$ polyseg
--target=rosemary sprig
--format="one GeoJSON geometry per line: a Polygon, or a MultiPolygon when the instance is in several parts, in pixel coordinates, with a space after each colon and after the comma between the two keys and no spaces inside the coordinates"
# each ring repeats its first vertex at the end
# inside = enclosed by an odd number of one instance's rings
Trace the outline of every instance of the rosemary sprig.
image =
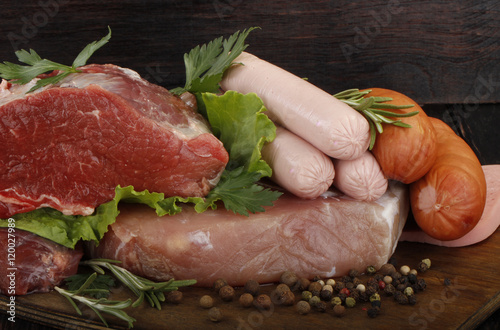
{"type": "Polygon", "coordinates": [[[413,104],[407,105],[396,105],[383,102],[385,102],[393,100],[389,97],[373,97],[375,96],[364,97],[372,91],[370,90],[361,91],[358,89],[349,89],[333,95],[334,97],[347,104],[364,115],[370,126],[370,133],[371,137],[369,150],[372,150],[376,140],[376,133],[383,133],[383,128],[382,123],[409,128],[412,126],[405,123],[398,119],[392,119],[387,117],[400,118],[413,116],[419,113],[419,111],[414,111],[402,114],[386,110],[403,109],[410,108],[414,106],[413,104]]]}
{"type": "Polygon", "coordinates": [[[108,324],[101,313],[113,315],[127,322],[129,327],[132,328],[133,324],[136,320],[128,315],[123,309],[124,309],[132,305],[132,300],[128,299],[124,301],[119,301],[109,300],[106,298],[95,299],[84,297],[83,294],[87,294],[99,292],[106,292],[106,289],[87,289],[96,278],[98,274],[93,273],[81,287],[77,290],[72,291],[66,290],[56,286],[55,290],[68,299],[79,315],[83,314],[75,302],[77,301],[92,309],[95,313],[108,328],[108,324]]]}
{"type": "Polygon", "coordinates": [[[57,74],[39,79],[33,87],[27,92],[29,93],[44,86],[57,83],[70,74],[80,72],[77,68],[83,66],[91,56],[95,52],[109,41],[111,37],[111,30],[108,26],[109,33],[99,41],[94,41],[86,46],[76,57],[71,66],[61,64],[42,58],[32,49],[28,51],[24,50],[18,50],[15,53],[19,61],[28,65],[21,65],[12,63],[6,61],[0,64],[0,77],[10,81],[11,83],[20,84],[26,84],[42,74],[53,71],[57,71],[57,74]]]}
{"type": "Polygon", "coordinates": [[[172,279],[165,282],[155,282],[136,275],[127,270],[126,269],[116,265],[114,265],[120,261],[105,259],[92,259],[81,262],[82,265],[91,267],[97,273],[103,274],[106,272],[102,269],[105,268],[112,272],[118,280],[132,291],[138,298],[132,305],[132,307],[138,307],[145,299],[149,302],[151,306],[161,310],[161,302],[165,302],[165,297],[164,292],[174,291],[181,287],[189,286],[195,284],[197,280],[176,280],[172,279]]]}

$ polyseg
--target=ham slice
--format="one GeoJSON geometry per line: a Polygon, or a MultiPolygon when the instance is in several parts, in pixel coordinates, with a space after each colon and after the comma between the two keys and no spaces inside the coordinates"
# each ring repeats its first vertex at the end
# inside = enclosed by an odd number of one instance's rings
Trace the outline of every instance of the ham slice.
{"type": "Polygon", "coordinates": [[[464,236],[458,239],[449,241],[441,241],[433,238],[421,231],[416,225],[409,222],[401,236],[400,241],[408,241],[426,243],[442,246],[453,247],[458,247],[471,245],[484,240],[496,231],[500,224],[500,165],[486,165],[482,166],[487,184],[487,189],[486,204],[481,218],[474,228],[464,236]]]}
{"type": "Polygon", "coordinates": [[[384,195],[375,202],[364,202],[355,200],[332,190],[313,200],[305,200],[286,193],[271,207],[262,213],[252,214],[248,217],[236,215],[221,208],[200,214],[186,207],[184,211],[174,216],[157,217],[154,211],[140,205],[122,205],[120,214],[97,248],[91,249],[91,256],[121,260],[124,267],[136,274],[160,281],[171,279],[196,279],[201,286],[209,286],[218,278],[224,278],[232,285],[243,285],[249,278],[263,283],[276,282],[283,271],[289,269],[294,271],[300,276],[311,278],[317,275],[324,277],[342,276],[352,269],[363,271],[369,265],[380,266],[385,263],[394,251],[409,211],[407,187],[400,183],[393,181],[384,195]]]}

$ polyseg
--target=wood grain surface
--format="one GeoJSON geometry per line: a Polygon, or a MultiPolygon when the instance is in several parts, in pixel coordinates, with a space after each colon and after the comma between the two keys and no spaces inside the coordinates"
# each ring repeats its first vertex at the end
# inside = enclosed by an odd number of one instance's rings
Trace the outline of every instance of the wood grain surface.
{"type": "Polygon", "coordinates": [[[70,64],[78,52],[88,43],[105,35],[107,25],[113,29],[112,41],[91,59],[98,63],[113,63],[134,69],[154,82],[172,88],[184,84],[183,54],[195,46],[221,36],[228,36],[237,30],[259,25],[261,29],[252,33],[248,39],[249,51],[302,77],[333,93],[349,88],[385,87],[398,90],[422,103],[491,103],[500,101],[500,8],[497,1],[423,1],[398,0],[354,1],[317,0],[311,1],[175,0],[171,1],[151,0],[102,1],[92,0],[3,0],[0,4],[0,60],[15,61],[14,49],[33,48],[44,57],[70,64]]]}
{"type": "MultiPolygon", "coordinates": [[[[137,309],[130,308],[126,311],[137,320],[134,325],[134,329],[236,329],[294,329],[298,327],[306,329],[325,329],[334,326],[339,328],[402,329],[473,329],[479,327],[500,305],[500,284],[498,277],[500,266],[497,259],[500,252],[500,229],[484,241],[470,247],[454,248],[439,247],[427,244],[402,242],[397,247],[394,258],[398,266],[407,265],[414,267],[424,258],[431,258],[432,268],[418,276],[427,282],[427,290],[417,293],[417,303],[413,305],[399,305],[391,298],[381,294],[382,306],[380,315],[374,319],[368,317],[366,309],[370,307],[368,303],[360,303],[350,310],[341,318],[335,317],[331,308],[324,313],[313,310],[307,315],[299,315],[295,308],[274,304],[269,311],[241,307],[236,299],[231,302],[223,302],[211,289],[197,288],[181,288],[184,295],[182,302],[178,305],[164,304],[161,312],[144,304],[137,309]],[[206,294],[211,295],[225,317],[221,322],[216,323],[209,320],[207,311],[197,305],[200,297],[206,294]]],[[[102,322],[86,308],[83,316],[79,317],[65,298],[56,292],[17,297],[16,316],[59,329],[103,329],[102,322]]],[[[124,299],[131,296],[126,289],[117,289],[111,298],[124,299]]],[[[111,317],[106,317],[112,328],[126,328],[126,324],[111,317]]],[[[5,330],[27,329],[4,321],[5,330]]],[[[270,293],[276,286],[261,286],[261,292],[270,293]]],[[[6,297],[0,295],[0,310],[5,310],[6,297]]],[[[243,292],[243,288],[235,288],[237,297],[243,292]]],[[[368,276],[361,276],[362,281],[366,282],[368,276]]],[[[296,300],[300,299],[297,293],[296,300]]]]}

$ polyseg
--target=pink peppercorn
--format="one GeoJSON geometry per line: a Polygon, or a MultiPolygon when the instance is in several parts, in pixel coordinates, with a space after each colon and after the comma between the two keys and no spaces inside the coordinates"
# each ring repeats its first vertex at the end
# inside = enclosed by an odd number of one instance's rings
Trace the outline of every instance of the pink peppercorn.
{"type": "Polygon", "coordinates": [[[349,289],[345,288],[341,289],[340,292],[341,294],[345,294],[347,298],[349,295],[350,297],[350,293],[349,289]]]}
{"type": "Polygon", "coordinates": [[[380,290],[384,290],[386,286],[386,283],[382,280],[381,279],[378,283],[379,288],[380,290]]]}

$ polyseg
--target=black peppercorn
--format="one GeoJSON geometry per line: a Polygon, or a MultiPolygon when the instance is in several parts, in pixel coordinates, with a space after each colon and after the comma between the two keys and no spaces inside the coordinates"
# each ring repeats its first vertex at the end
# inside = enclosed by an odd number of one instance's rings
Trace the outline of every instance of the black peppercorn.
{"type": "Polygon", "coordinates": [[[417,284],[417,285],[419,289],[419,291],[422,291],[426,289],[426,281],[423,279],[418,279],[417,284]]]}
{"type": "Polygon", "coordinates": [[[382,280],[383,280],[384,276],[388,276],[389,275],[376,274],[372,277],[378,282],[382,280]]]}
{"type": "Polygon", "coordinates": [[[357,277],[361,274],[360,273],[359,271],[355,269],[351,269],[348,274],[350,274],[348,275],[352,278],[357,277]]]}
{"type": "Polygon", "coordinates": [[[374,318],[378,316],[380,312],[380,309],[376,307],[372,307],[367,310],[367,314],[370,318],[374,318]]]}
{"type": "Polygon", "coordinates": [[[375,285],[378,286],[378,280],[375,279],[375,277],[372,277],[368,278],[368,279],[366,283],[366,287],[367,286],[375,285]]]}
{"type": "Polygon", "coordinates": [[[387,284],[385,288],[384,289],[384,293],[388,296],[392,296],[396,292],[396,288],[391,284],[387,284]]]}
{"type": "Polygon", "coordinates": [[[321,290],[320,295],[321,300],[327,301],[331,300],[333,294],[333,290],[323,290],[325,289],[321,290]]]}
{"type": "Polygon", "coordinates": [[[408,276],[408,280],[410,284],[415,284],[417,281],[417,276],[414,274],[409,274],[408,276]]]}
{"type": "Polygon", "coordinates": [[[348,276],[347,274],[345,277],[344,275],[341,279],[341,282],[347,283],[352,282],[352,277],[348,276]]]}
{"type": "Polygon", "coordinates": [[[362,281],[357,277],[356,277],[352,279],[353,286],[356,287],[360,284],[362,284],[362,281]]]}
{"type": "Polygon", "coordinates": [[[372,302],[371,300],[371,305],[372,307],[376,307],[380,308],[381,306],[381,300],[373,300],[372,302]]]}
{"type": "Polygon", "coordinates": [[[397,303],[403,305],[408,304],[408,296],[404,294],[404,293],[400,291],[396,291],[394,294],[394,298],[397,303]]]}
{"type": "Polygon", "coordinates": [[[356,289],[352,290],[351,289],[350,296],[351,297],[356,301],[361,301],[360,298],[360,291],[356,289]]]}
{"type": "Polygon", "coordinates": [[[402,276],[402,274],[398,272],[394,272],[391,276],[390,274],[391,278],[392,276],[393,282],[397,282],[402,276]]]}
{"type": "Polygon", "coordinates": [[[327,308],[327,303],[324,301],[320,301],[316,303],[315,306],[314,306],[317,311],[322,312],[326,312],[327,308]]]}
{"type": "Polygon", "coordinates": [[[415,305],[417,301],[417,299],[416,295],[410,295],[412,296],[408,296],[408,301],[409,305],[415,305]]]}
{"type": "Polygon", "coordinates": [[[337,292],[339,292],[343,289],[345,288],[345,283],[340,281],[337,281],[334,286],[334,290],[337,292]]]}

